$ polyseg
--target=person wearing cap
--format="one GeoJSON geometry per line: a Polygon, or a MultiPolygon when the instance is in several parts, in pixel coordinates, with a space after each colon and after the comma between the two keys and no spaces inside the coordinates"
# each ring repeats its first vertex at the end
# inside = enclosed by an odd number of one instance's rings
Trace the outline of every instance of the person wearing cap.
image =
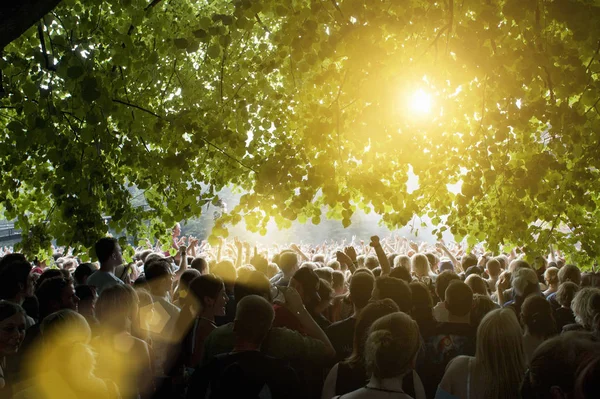
{"type": "MultiPolygon", "coordinates": [[[[295,289],[299,294],[305,307],[311,303],[319,303],[321,300],[318,293],[320,284],[320,280],[315,271],[307,267],[302,267],[296,271],[290,280],[288,286],[295,289]]],[[[293,314],[287,307],[279,304],[274,304],[275,318],[272,327],[285,327],[299,332],[306,335],[306,331],[298,319],[297,315],[293,314]]]]}

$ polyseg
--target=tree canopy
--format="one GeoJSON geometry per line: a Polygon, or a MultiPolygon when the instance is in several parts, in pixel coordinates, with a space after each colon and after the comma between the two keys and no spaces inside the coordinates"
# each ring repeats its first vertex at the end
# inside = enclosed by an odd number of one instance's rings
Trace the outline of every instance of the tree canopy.
{"type": "Polygon", "coordinates": [[[600,81],[600,2],[588,0],[186,0],[64,0],[50,13],[4,49],[0,62],[2,77],[0,161],[0,202],[7,218],[16,218],[24,233],[23,250],[31,254],[48,247],[53,236],[60,244],[86,248],[107,231],[101,215],[112,215],[111,227],[138,238],[161,234],[176,221],[200,214],[204,204],[218,200],[217,191],[230,184],[246,192],[239,205],[219,220],[212,234],[227,235],[227,224],[245,221],[249,229],[263,231],[271,217],[284,227],[292,220],[320,222],[323,209],[346,226],[356,208],[381,213],[389,226],[403,226],[415,215],[430,215],[436,224],[471,243],[484,240],[492,251],[503,245],[525,245],[532,254],[552,243],[571,253],[579,242],[578,260],[597,258],[600,235],[599,215],[600,81]],[[132,205],[131,186],[143,190],[150,209],[132,205]],[[417,190],[406,189],[410,168],[420,178],[417,190]],[[461,182],[460,194],[449,191],[447,185],[461,182]]]}

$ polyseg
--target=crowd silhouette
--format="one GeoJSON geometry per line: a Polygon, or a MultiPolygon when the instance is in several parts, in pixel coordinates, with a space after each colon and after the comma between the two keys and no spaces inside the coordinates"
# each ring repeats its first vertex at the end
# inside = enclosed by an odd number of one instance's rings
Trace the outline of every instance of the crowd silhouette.
{"type": "Polygon", "coordinates": [[[42,262],[4,248],[0,262],[0,398],[103,398],[319,398],[372,399],[383,398],[562,398],[587,399],[600,397],[600,288],[595,287],[596,273],[583,273],[577,265],[567,264],[561,254],[549,247],[547,255],[529,264],[518,247],[509,253],[488,253],[479,244],[471,251],[455,243],[418,244],[397,236],[350,242],[332,240],[319,245],[293,244],[283,247],[260,247],[235,239],[211,246],[192,237],[181,237],[179,224],[172,231],[172,251],[164,252],[150,244],[136,249],[133,262],[125,262],[118,240],[108,237],[96,242],[94,263],[84,263],[66,249],[57,247],[52,261],[42,262]]]}

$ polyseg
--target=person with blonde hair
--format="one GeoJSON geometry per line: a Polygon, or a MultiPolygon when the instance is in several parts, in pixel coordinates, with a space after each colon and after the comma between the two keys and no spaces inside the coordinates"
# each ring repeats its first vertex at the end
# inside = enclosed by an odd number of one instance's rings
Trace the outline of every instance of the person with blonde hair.
{"type": "MultiPolygon", "coordinates": [[[[414,398],[403,391],[403,377],[414,371],[417,355],[420,348],[420,334],[418,325],[411,317],[401,312],[396,312],[379,318],[372,326],[365,345],[365,366],[370,378],[368,382],[364,387],[342,396],[347,399],[372,399],[392,397],[402,399],[409,399],[414,398]]],[[[421,386],[415,396],[420,397],[424,396],[424,391],[421,386]]]]}
{"type": "Polygon", "coordinates": [[[482,398],[494,399],[517,398],[525,372],[526,364],[521,327],[514,312],[509,309],[498,309],[490,312],[482,320],[477,331],[476,353],[474,357],[466,356],[459,356],[450,362],[434,398],[439,399],[467,398],[474,399],[482,398]]]}
{"type": "Polygon", "coordinates": [[[428,278],[432,278],[436,276],[432,271],[429,262],[428,258],[423,254],[417,253],[412,256],[411,261],[411,271],[414,276],[421,281],[421,279],[428,278]]]}
{"type": "Polygon", "coordinates": [[[550,267],[545,270],[544,274],[544,278],[547,288],[543,293],[546,298],[551,294],[558,292],[559,281],[558,276],[559,269],[556,267],[550,267]]]}

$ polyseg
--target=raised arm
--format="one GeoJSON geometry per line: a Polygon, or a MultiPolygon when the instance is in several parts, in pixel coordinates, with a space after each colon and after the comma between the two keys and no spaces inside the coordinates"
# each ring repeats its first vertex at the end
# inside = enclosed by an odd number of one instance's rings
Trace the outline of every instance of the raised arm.
{"type": "Polygon", "coordinates": [[[456,273],[463,272],[462,266],[454,256],[447,248],[443,243],[437,243],[436,246],[438,248],[450,259],[454,266],[456,273]]]}
{"type": "Polygon", "coordinates": [[[382,271],[381,275],[388,275],[391,269],[386,255],[383,249],[378,236],[371,236],[370,246],[374,249],[381,267],[382,271]]]}
{"type": "Polygon", "coordinates": [[[295,252],[301,257],[302,261],[310,261],[310,259],[307,255],[303,253],[299,246],[295,244],[291,244],[290,248],[295,252]]]}
{"type": "Polygon", "coordinates": [[[331,357],[334,357],[336,352],[329,339],[325,333],[314,320],[306,309],[298,292],[292,287],[287,287],[284,293],[285,299],[285,305],[298,319],[309,336],[318,340],[325,344],[326,354],[331,357]]]}

